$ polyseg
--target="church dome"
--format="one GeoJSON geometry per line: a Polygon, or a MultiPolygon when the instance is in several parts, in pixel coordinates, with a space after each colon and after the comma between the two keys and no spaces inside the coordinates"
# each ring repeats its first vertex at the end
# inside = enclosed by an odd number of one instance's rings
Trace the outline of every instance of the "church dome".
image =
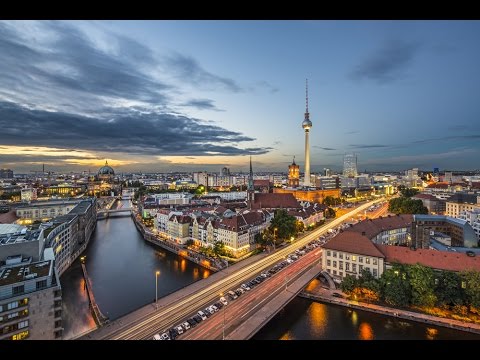
{"type": "Polygon", "coordinates": [[[108,166],[108,162],[106,160],[105,165],[106,166],[101,167],[98,172],[98,175],[115,175],[115,173],[112,167],[108,166]]]}

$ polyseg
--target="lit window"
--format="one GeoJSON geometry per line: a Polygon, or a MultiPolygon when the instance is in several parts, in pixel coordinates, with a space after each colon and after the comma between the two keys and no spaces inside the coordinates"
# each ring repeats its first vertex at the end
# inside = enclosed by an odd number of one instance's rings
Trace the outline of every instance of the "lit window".
{"type": "Polygon", "coordinates": [[[356,261],[356,257],[354,254],[352,257],[352,261],[356,261]]]}

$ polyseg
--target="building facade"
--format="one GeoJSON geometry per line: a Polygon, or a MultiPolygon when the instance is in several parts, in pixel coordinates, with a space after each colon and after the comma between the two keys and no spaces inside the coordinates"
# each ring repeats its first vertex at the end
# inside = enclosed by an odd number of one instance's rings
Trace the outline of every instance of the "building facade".
{"type": "Polygon", "coordinates": [[[355,177],[357,174],[357,155],[353,153],[349,153],[351,154],[345,154],[344,156],[343,171],[343,176],[348,177],[355,177]]]}
{"type": "Polygon", "coordinates": [[[293,159],[293,161],[291,165],[289,165],[288,180],[288,187],[292,188],[296,188],[299,187],[299,182],[300,172],[299,167],[300,166],[295,163],[295,159],[293,159]]]}

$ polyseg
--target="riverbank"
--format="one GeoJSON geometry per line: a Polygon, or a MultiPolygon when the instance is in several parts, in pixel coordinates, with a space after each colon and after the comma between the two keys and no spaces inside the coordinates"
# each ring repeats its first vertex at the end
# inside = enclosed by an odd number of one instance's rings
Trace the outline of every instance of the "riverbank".
{"type": "Polygon", "coordinates": [[[161,247],[166,250],[183,257],[209,270],[216,272],[222,270],[219,267],[212,265],[212,261],[206,258],[199,254],[193,253],[190,251],[170,242],[167,240],[161,240],[154,234],[147,230],[141,222],[137,217],[133,211],[131,216],[135,225],[137,229],[141,234],[144,240],[161,247]]]}
{"type": "Polygon", "coordinates": [[[352,308],[403,319],[415,321],[421,323],[429,324],[478,334],[480,334],[480,325],[467,323],[451,319],[446,319],[410,311],[387,307],[374,304],[370,304],[356,301],[351,301],[346,299],[333,296],[333,293],[338,293],[338,291],[331,290],[323,288],[320,284],[315,287],[302,291],[298,296],[319,302],[323,302],[352,308]]]}

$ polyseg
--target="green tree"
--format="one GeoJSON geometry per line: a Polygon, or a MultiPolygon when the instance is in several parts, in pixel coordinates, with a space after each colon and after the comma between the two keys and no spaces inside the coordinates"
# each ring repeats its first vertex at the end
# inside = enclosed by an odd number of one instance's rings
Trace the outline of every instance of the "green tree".
{"type": "Polygon", "coordinates": [[[386,303],[395,306],[400,306],[405,307],[409,305],[411,300],[411,290],[409,282],[407,278],[407,272],[402,264],[394,264],[392,268],[385,271],[382,275],[380,280],[381,288],[381,295],[386,303]]]}
{"type": "Polygon", "coordinates": [[[275,210],[275,215],[271,222],[271,224],[269,227],[269,231],[273,234],[275,234],[275,240],[277,241],[281,239],[288,239],[293,236],[297,236],[297,228],[296,219],[294,216],[288,215],[287,211],[283,209],[275,210]]]}
{"type": "Polygon", "coordinates": [[[472,271],[463,271],[460,275],[462,282],[462,288],[464,288],[465,293],[467,302],[472,306],[476,308],[480,308],[480,272],[475,271],[471,270],[472,271]]]}
{"type": "Polygon", "coordinates": [[[296,230],[297,234],[303,232],[305,230],[305,226],[303,222],[301,221],[297,221],[296,224],[296,230]]]}
{"type": "Polygon", "coordinates": [[[428,214],[428,210],[423,204],[421,200],[415,200],[405,197],[401,197],[397,198],[389,200],[389,211],[393,213],[402,214],[428,214]]]}
{"type": "Polygon", "coordinates": [[[224,254],[225,252],[225,245],[223,242],[216,240],[214,243],[213,251],[214,255],[219,256],[224,254]]]}
{"type": "Polygon", "coordinates": [[[194,245],[194,240],[192,239],[188,239],[185,244],[186,244],[187,247],[194,245]]]}
{"type": "Polygon", "coordinates": [[[325,212],[325,217],[328,218],[335,218],[336,214],[335,210],[331,209],[333,208],[328,207],[325,212]]]}
{"type": "Polygon", "coordinates": [[[337,201],[337,199],[332,196],[326,196],[323,200],[323,204],[329,207],[332,206],[336,205],[337,201]]]}
{"type": "Polygon", "coordinates": [[[407,267],[409,281],[411,286],[412,297],[411,301],[413,305],[432,307],[436,304],[437,298],[434,292],[435,286],[435,275],[433,269],[429,267],[424,266],[420,264],[416,264],[407,267]]]}
{"type": "Polygon", "coordinates": [[[358,287],[359,286],[359,282],[356,278],[355,276],[350,275],[346,275],[343,279],[340,285],[340,289],[345,293],[348,295],[350,295],[353,293],[354,289],[358,287]]]}
{"type": "Polygon", "coordinates": [[[418,189],[410,188],[405,188],[404,186],[404,188],[400,190],[401,196],[404,197],[409,198],[419,193],[418,189]]]}
{"type": "Polygon", "coordinates": [[[435,288],[435,292],[437,299],[439,305],[447,305],[451,306],[458,305],[463,305],[465,297],[464,291],[461,287],[461,278],[459,274],[455,272],[449,271],[442,271],[438,276],[437,284],[435,288]]]}

